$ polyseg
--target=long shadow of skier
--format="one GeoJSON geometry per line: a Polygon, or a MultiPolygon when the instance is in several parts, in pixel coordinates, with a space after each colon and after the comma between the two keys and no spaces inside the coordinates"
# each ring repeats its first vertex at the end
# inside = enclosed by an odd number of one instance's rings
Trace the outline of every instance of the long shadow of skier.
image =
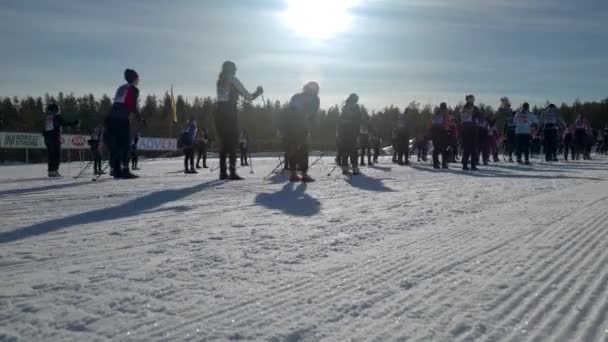
{"type": "MultiPolygon", "coordinates": [[[[464,171],[453,167],[448,170],[436,170],[431,167],[411,166],[414,169],[434,173],[448,173],[457,174],[480,178],[505,178],[528,179],[573,179],[595,181],[607,181],[603,178],[591,177],[584,177],[561,175],[558,175],[519,174],[511,173],[496,169],[492,170],[481,167],[479,171],[464,171]]],[[[522,166],[518,169],[507,168],[510,170],[517,171],[525,171],[536,172],[537,170],[531,167],[526,167],[522,166]]]]}
{"type": "Polygon", "coordinates": [[[264,193],[257,195],[255,201],[256,204],[272,209],[279,210],[287,215],[307,217],[314,216],[320,212],[321,204],[318,200],[305,193],[307,185],[303,183],[296,185],[293,183],[286,183],[280,191],[272,194],[264,193]]]}
{"type": "Polygon", "coordinates": [[[165,204],[182,199],[207,188],[224,183],[221,181],[211,181],[183,189],[165,190],[154,192],[132,200],[124,204],[108,208],[100,209],[71,216],[59,219],[56,219],[20,228],[4,233],[0,233],[0,243],[7,243],[68,228],[74,226],[100,222],[136,216],[145,212],[159,207],[165,204]]]}
{"type": "Polygon", "coordinates": [[[379,170],[379,171],[388,172],[392,171],[392,167],[386,167],[378,166],[378,164],[373,164],[375,165],[369,167],[372,169],[379,170]]]}
{"type": "MultiPolygon", "coordinates": [[[[91,185],[90,179],[89,181],[84,181],[65,183],[56,184],[40,186],[40,187],[23,188],[1,191],[0,192],[0,197],[4,196],[15,195],[30,193],[41,192],[53,190],[57,190],[75,187],[86,185],[91,185]]],[[[104,180],[100,180],[98,183],[102,182],[104,180]]]]}
{"type": "Polygon", "coordinates": [[[362,174],[355,176],[351,177],[346,181],[352,186],[358,188],[362,190],[380,192],[393,192],[396,191],[384,185],[382,179],[371,178],[371,177],[362,174]]]}

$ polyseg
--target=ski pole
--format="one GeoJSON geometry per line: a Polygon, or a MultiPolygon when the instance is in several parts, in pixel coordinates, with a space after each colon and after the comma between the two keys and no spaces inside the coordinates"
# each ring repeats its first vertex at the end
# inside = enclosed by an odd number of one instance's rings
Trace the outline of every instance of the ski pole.
{"type": "Polygon", "coordinates": [[[331,176],[332,173],[337,169],[339,165],[336,163],[333,168],[332,168],[328,174],[328,177],[331,176]]]}
{"type": "Polygon", "coordinates": [[[274,173],[283,165],[284,165],[284,161],[280,156],[279,159],[279,163],[264,179],[266,180],[274,173]]]}
{"type": "Polygon", "coordinates": [[[249,159],[250,169],[250,174],[254,174],[253,162],[251,157],[251,153],[248,154],[249,159]]]}
{"type": "Polygon", "coordinates": [[[77,179],[90,167],[93,162],[88,162],[80,171],[75,177],[74,175],[74,179],[77,179]]]}
{"type": "Polygon", "coordinates": [[[309,166],[309,170],[310,169],[320,161],[321,161],[321,160],[325,155],[324,151],[323,153],[321,153],[319,157],[309,166]]]}

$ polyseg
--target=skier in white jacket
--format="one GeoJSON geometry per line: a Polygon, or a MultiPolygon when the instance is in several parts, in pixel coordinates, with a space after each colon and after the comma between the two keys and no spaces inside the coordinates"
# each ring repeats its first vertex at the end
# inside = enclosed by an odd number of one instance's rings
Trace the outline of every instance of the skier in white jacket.
{"type": "Polygon", "coordinates": [[[530,112],[530,106],[528,103],[524,103],[521,110],[515,115],[514,120],[516,127],[517,156],[517,162],[522,164],[522,154],[526,155],[525,156],[525,165],[531,165],[529,160],[530,150],[531,130],[531,126],[538,123],[536,116],[530,112]]]}

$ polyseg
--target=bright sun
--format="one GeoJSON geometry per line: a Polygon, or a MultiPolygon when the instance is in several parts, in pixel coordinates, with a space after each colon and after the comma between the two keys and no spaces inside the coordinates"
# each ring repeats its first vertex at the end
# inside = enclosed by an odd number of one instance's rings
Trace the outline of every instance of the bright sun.
{"type": "Polygon", "coordinates": [[[312,39],[327,39],[338,33],[347,31],[350,27],[351,23],[351,17],[349,10],[357,4],[358,0],[286,0],[288,5],[287,9],[283,14],[283,18],[287,26],[297,34],[304,37],[312,39]]]}

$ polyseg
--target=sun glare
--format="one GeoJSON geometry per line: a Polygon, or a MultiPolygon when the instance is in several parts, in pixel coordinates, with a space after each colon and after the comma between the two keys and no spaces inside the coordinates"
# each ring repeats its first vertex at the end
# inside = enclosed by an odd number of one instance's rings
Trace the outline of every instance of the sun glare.
{"type": "Polygon", "coordinates": [[[312,39],[327,39],[339,33],[348,31],[351,25],[351,17],[349,10],[355,6],[358,0],[287,0],[288,9],[284,12],[283,18],[288,28],[300,36],[312,39]]]}

